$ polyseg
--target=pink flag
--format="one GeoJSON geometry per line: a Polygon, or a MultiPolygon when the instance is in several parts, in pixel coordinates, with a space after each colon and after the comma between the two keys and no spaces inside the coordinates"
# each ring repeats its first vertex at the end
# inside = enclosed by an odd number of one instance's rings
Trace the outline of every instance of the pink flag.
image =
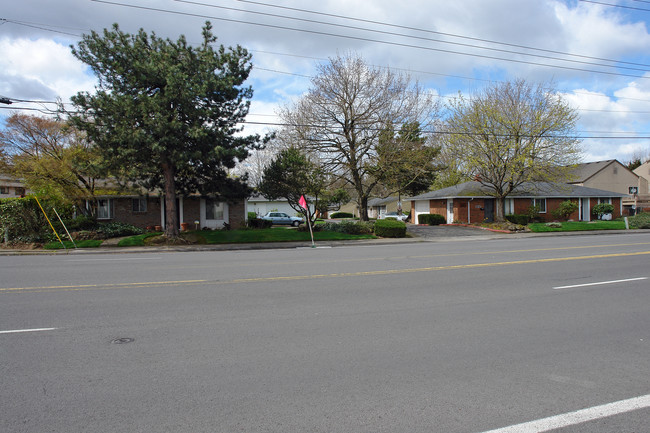
{"type": "Polygon", "coordinates": [[[299,201],[299,205],[306,210],[307,210],[307,204],[303,194],[301,197],[299,201]]]}

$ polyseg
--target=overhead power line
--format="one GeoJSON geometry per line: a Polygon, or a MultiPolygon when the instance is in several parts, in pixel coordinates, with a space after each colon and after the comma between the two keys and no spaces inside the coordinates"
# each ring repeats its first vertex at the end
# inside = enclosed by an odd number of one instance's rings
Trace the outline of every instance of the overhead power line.
{"type": "MultiPolygon", "coordinates": [[[[36,29],[48,31],[56,33],[62,34],[79,38],[82,36],[80,35],[71,33],[59,30],[55,30],[50,28],[47,28],[45,24],[32,23],[24,21],[0,18],[0,22],[5,23],[10,23],[36,29]]],[[[52,27],[57,27],[55,26],[49,26],[52,27]]]]}
{"type": "MultiPolygon", "coordinates": [[[[289,20],[304,22],[354,30],[359,30],[368,32],[438,43],[504,53],[572,63],[611,68],[615,68],[645,72],[650,65],[641,64],[636,66],[642,66],[647,67],[644,69],[635,67],[597,63],[581,60],[561,58],[554,56],[539,54],[529,53],[500,48],[487,47],[474,44],[437,39],[421,36],[410,35],[406,34],[335,23],[289,16],[248,10],[217,5],[188,0],[172,0],[176,2],[214,8],[289,20]]],[[[394,25],[373,21],[357,19],[335,15],[338,17],[344,18],[349,20],[374,23],[392,27],[403,28],[403,26],[394,25]]],[[[298,10],[309,13],[318,13],[301,9],[289,8],[273,5],[268,5],[258,2],[250,2],[250,3],[285,9],[298,10]]],[[[427,33],[442,34],[438,32],[428,31],[414,28],[409,29],[427,33]]],[[[473,38],[463,38],[470,39],[495,44],[495,42],[473,38]]],[[[612,63],[620,63],[614,60],[603,59],[599,59],[612,63]]],[[[460,37],[455,35],[445,34],[447,36],[460,37]]]]}
{"type": "MultiPolygon", "coordinates": [[[[427,33],[480,42],[542,52],[569,56],[586,59],[596,60],[622,64],[626,64],[638,66],[650,67],[649,64],[630,62],[578,54],[523,45],[468,36],[413,27],[360,18],[303,9],[271,4],[249,0],[238,0],[239,2],[259,5],[278,9],[296,11],[305,13],[331,17],[359,22],[362,22],[427,33]]],[[[187,0],[173,0],[175,1],[189,3],[197,3],[187,0]]],[[[205,5],[209,7],[214,5],[205,5]]]]}
{"type": "Polygon", "coordinates": [[[261,23],[213,16],[202,14],[170,10],[166,9],[121,3],[115,1],[101,0],[92,0],[94,2],[118,6],[151,11],[204,18],[249,25],[268,28],[314,34],[338,38],[355,40],[416,49],[473,57],[510,62],[515,63],[552,68],[569,70],[614,76],[628,77],[642,79],[650,79],[650,76],[645,76],[606,71],[581,68],[558,65],[551,65],[543,63],[521,60],[504,58],[479,54],[468,53],[438,48],[420,46],[416,45],[396,42],[386,41],[365,37],[346,35],[342,35],[334,33],[307,29],[301,29],[285,26],[261,23]]]}
{"type": "Polygon", "coordinates": [[[577,0],[586,3],[590,3],[608,6],[613,7],[628,9],[635,10],[650,12],[650,9],[642,8],[635,7],[608,3],[598,1],[586,0],[577,0]]]}
{"type": "MultiPolygon", "coordinates": [[[[622,136],[612,136],[608,135],[596,136],[587,136],[581,135],[571,136],[561,135],[559,136],[555,135],[554,138],[568,138],[591,139],[623,139],[630,140],[635,139],[646,140],[650,140],[650,135],[622,136]]],[[[320,125],[304,124],[296,125],[287,123],[277,122],[242,121],[241,123],[246,124],[266,126],[272,126],[289,127],[293,126],[306,127],[325,128],[325,126],[320,125]]],[[[456,132],[440,130],[422,130],[423,133],[437,135],[464,135],[468,136],[483,135],[479,133],[461,132],[456,132]]],[[[536,136],[529,136],[521,135],[520,138],[539,138],[536,136]]],[[[379,131],[382,129],[380,128],[370,128],[370,130],[379,131]]],[[[509,137],[509,135],[497,135],[501,137],[509,137]]]]}
{"type": "MultiPolygon", "coordinates": [[[[12,19],[0,18],[0,23],[8,22],[20,25],[25,25],[43,30],[75,36],[80,38],[82,36],[47,28],[52,27],[72,29],[77,29],[71,27],[55,26],[48,24],[14,20],[12,19]]],[[[415,73],[433,75],[475,81],[493,82],[494,80],[483,79],[474,77],[453,75],[428,71],[413,70],[402,68],[391,68],[395,70],[399,70],[411,73],[415,73]]],[[[250,50],[250,51],[259,53],[311,59],[319,61],[327,61],[327,59],[289,53],[270,52],[261,50],[250,50]]],[[[291,75],[305,78],[309,78],[309,76],[295,73],[276,70],[267,69],[255,66],[256,70],[265,70],[271,72],[287,75],[291,75]]],[[[618,100],[631,100],[645,102],[650,102],[650,100],[638,98],[623,97],[619,97],[618,100]]],[[[609,96],[576,91],[573,92],[577,94],[588,94],[593,96],[609,98],[609,96]]],[[[263,4],[259,2],[252,2],[244,0],[240,0],[248,3],[263,4]]],[[[518,46],[514,44],[501,43],[507,45],[518,46]]],[[[79,29],[81,32],[90,30],[79,29]]],[[[459,35],[452,35],[458,37],[465,37],[459,35]]],[[[614,61],[607,59],[602,59],[608,61],[614,61]]],[[[324,14],[328,15],[339,16],[331,14],[324,14]]],[[[395,25],[398,27],[405,27],[403,26],[395,25]]],[[[526,48],[534,49],[535,48],[527,47],[526,48]]],[[[470,37],[465,38],[474,39],[470,37]]],[[[573,55],[580,56],[575,54],[570,54],[573,55]]]]}
{"type": "MultiPolygon", "coordinates": [[[[558,138],[601,139],[650,140],[650,135],[580,135],[588,131],[577,131],[577,136],[558,136],[558,138]]],[[[244,120],[239,123],[242,124],[265,126],[280,127],[296,126],[296,125],[280,122],[268,122],[244,120]]],[[[41,109],[30,107],[8,107],[0,106],[0,109],[5,109],[25,111],[37,111],[46,114],[55,114],[60,112],[57,110],[41,109]]],[[[447,131],[433,130],[425,130],[421,132],[434,135],[481,135],[477,133],[460,133],[447,131]]],[[[248,116],[259,117],[277,117],[277,115],[271,114],[263,114],[249,113],[248,116]]],[[[615,132],[599,131],[602,134],[623,134],[624,132],[619,133],[615,132]]],[[[319,127],[319,125],[297,125],[308,127],[319,127]]],[[[46,101],[28,101],[34,103],[41,103],[46,101]]],[[[66,112],[69,114],[73,114],[77,112],[66,112]]]]}

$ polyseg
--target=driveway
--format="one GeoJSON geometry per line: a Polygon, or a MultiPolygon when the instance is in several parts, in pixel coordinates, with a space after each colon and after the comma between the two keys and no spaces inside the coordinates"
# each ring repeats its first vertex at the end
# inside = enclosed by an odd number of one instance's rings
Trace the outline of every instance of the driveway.
{"type": "Polygon", "coordinates": [[[413,235],[418,237],[427,239],[446,238],[477,237],[494,237],[497,233],[475,227],[453,226],[440,225],[438,226],[416,225],[407,225],[407,231],[413,235]]]}

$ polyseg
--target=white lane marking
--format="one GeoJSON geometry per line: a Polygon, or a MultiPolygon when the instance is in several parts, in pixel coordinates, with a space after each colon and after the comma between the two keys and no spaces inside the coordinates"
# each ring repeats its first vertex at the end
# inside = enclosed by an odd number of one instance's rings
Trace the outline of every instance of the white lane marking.
{"type": "Polygon", "coordinates": [[[57,328],[35,328],[33,329],[28,329],[10,330],[0,331],[0,334],[19,333],[28,332],[32,332],[49,331],[59,329],[57,328]]]}
{"type": "Polygon", "coordinates": [[[648,278],[646,277],[640,277],[638,278],[634,278],[618,280],[607,281],[601,282],[597,282],[581,284],[564,286],[553,287],[554,290],[581,287],[600,285],[608,284],[612,284],[626,282],[645,280],[648,278]]]}
{"type": "Polygon", "coordinates": [[[650,407],[650,395],[642,396],[575,411],[564,414],[493,430],[487,431],[482,433],[538,433],[565,427],[633,411],[650,407]]]}

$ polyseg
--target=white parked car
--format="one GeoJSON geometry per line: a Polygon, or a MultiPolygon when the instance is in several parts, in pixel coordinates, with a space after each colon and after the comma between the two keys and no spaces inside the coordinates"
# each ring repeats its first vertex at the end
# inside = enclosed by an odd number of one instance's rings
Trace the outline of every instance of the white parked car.
{"type": "Polygon", "coordinates": [[[300,217],[294,217],[282,212],[269,212],[260,219],[272,221],[273,225],[291,225],[297,228],[300,224],[304,223],[304,219],[300,217]]]}
{"type": "Polygon", "coordinates": [[[382,214],[381,214],[378,219],[383,219],[392,218],[401,221],[406,222],[409,218],[409,216],[405,214],[398,215],[398,213],[396,212],[390,212],[382,214]]]}

